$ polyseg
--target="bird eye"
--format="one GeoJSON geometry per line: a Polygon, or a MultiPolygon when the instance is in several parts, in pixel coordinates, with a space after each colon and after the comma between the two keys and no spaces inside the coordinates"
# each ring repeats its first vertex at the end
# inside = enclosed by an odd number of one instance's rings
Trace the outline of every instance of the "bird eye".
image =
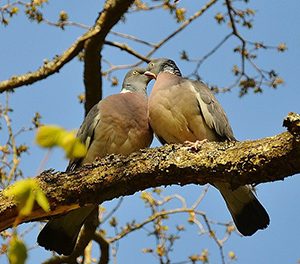
{"type": "Polygon", "coordinates": [[[154,67],[154,63],[152,62],[150,63],[149,64],[150,67],[154,67]]]}
{"type": "Polygon", "coordinates": [[[137,71],[133,71],[133,75],[136,75],[137,73],[137,71]]]}

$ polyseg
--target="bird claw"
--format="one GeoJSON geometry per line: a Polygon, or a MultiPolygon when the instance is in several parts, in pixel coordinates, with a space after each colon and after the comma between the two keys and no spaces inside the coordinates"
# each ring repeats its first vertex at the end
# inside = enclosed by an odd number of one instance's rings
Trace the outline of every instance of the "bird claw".
{"type": "Polygon", "coordinates": [[[192,151],[196,151],[200,150],[203,145],[204,144],[210,141],[208,139],[204,139],[202,140],[198,140],[194,142],[189,141],[185,141],[184,144],[187,145],[187,149],[192,151]]]}

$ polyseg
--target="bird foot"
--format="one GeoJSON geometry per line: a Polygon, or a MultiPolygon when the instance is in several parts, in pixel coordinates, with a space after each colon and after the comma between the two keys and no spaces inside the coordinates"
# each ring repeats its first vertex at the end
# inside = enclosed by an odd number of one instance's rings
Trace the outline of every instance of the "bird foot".
{"type": "Polygon", "coordinates": [[[204,143],[210,142],[209,141],[208,139],[204,139],[202,140],[198,140],[194,142],[189,141],[185,141],[184,144],[187,145],[187,149],[189,150],[196,151],[200,150],[204,143]]]}

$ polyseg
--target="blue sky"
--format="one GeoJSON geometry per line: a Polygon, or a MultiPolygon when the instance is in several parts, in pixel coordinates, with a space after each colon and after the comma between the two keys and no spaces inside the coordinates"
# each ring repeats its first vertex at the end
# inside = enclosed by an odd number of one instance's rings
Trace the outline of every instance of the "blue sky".
{"type": "MultiPolygon", "coordinates": [[[[276,90],[267,87],[262,95],[251,94],[239,99],[237,89],[230,93],[217,95],[227,114],[236,136],[239,140],[254,139],[270,136],[283,132],[282,121],[289,111],[300,113],[298,79],[300,71],[300,42],[299,19],[300,2],[296,0],[286,1],[251,1],[250,7],[257,11],[253,30],[243,32],[248,40],[262,40],[265,44],[276,45],[284,41],[288,47],[287,53],[279,54],[274,51],[263,51],[256,62],[268,69],[276,69],[285,80],[285,84],[276,90]]],[[[232,250],[237,254],[237,263],[296,263],[300,259],[299,230],[300,213],[299,206],[300,195],[298,190],[300,179],[297,175],[282,182],[262,184],[258,186],[258,196],[270,215],[271,223],[267,229],[247,238],[233,235],[225,246],[225,253],[232,250]]],[[[15,131],[28,125],[35,112],[41,112],[43,123],[56,124],[72,129],[79,127],[83,117],[83,107],[78,104],[77,97],[83,90],[82,72],[84,66],[75,59],[64,67],[59,73],[28,87],[19,88],[10,98],[10,103],[14,111],[11,115],[15,131]]],[[[85,30],[70,26],[64,31],[45,25],[30,22],[21,14],[12,19],[8,27],[0,26],[0,80],[6,79],[10,76],[36,70],[45,58],[51,59],[54,55],[63,53],[85,30]]],[[[179,52],[184,49],[189,51],[190,57],[200,57],[204,55],[229,32],[225,25],[217,26],[213,16],[224,9],[220,3],[191,25],[187,30],[179,34],[159,51],[153,57],[168,57],[174,59],[185,75],[190,73],[192,66],[179,59],[179,52]]],[[[168,14],[159,12],[154,14],[148,13],[130,15],[125,24],[120,23],[113,30],[138,35],[152,42],[160,40],[164,35],[173,31],[178,25],[170,19],[168,14]]],[[[231,65],[239,61],[237,56],[232,52],[232,48],[237,42],[233,40],[228,43],[206,62],[201,69],[201,75],[206,82],[211,84],[226,85],[232,80],[231,65]]],[[[70,19],[91,26],[102,6],[102,1],[68,1],[52,1],[44,8],[45,16],[54,21],[60,10],[68,11],[70,19]]],[[[144,231],[132,235],[120,242],[118,254],[118,263],[156,263],[152,256],[141,253],[141,249],[155,245],[144,231]]],[[[210,250],[211,263],[219,263],[218,250],[211,240],[199,237],[195,228],[191,226],[184,234],[174,253],[174,262],[183,260],[186,255],[199,252],[206,247],[210,250]]],[[[25,155],[21,163],[25,176],[35,176],[45,152],[34,145],[34,134],[28,132],[17,138],[20,143],[25,142],[31,146],[29,155],[25,155]]],[[[230,216],[218,192],[211,188],[200,209],[206,211],[210,218],[225,221],[229,220],[230,216]]],[[[126,198],[118,213],[119,222],[124,223],[133,218],[141,219],[149,213],[138,198],[140,193],[126,198]]],[[[173,186],[166,189],[166,195],[176,192],[186,197],[191,204],[204,187],[192,185],[184,187],[173,186]]],[[[104,56],[116,64],[136,62],[135,58],[123,54],[111,47],[104,47],[104,56]]],[[[67,163],[61,151],[54,150],[45,168],[64,170],[67,163]]],[[[28,263],[39,263],[50,254],[43,249],[37,248],[30,251],[28,263]]],[[[206,2],[181,0],[179,5],[189,10],[196,10],[206,2]]],[[[171,228],[178,224],[186,224],[187,215],[171,217],[171,228]]],[[[104,81],[104,96],[119,92],[119,87],[112,87],[104,81]]],[[[34,245],[36,231],[26,238],[28,245],[34,245]]],[[[119,71],[114,73],[121,81],[126,71],[119,71]]],[[[0,130],[0,144],[6,136],[0,130]]],[[[117,202],[104,203],[108,208],[117,202]]],[[[0,95],[0,102],[4,103],[4,95],[0,95]]],[[[6,263],[4,257],[0,255],[1,263],[6,263]]],[[[146,51],[144,47],[138,47],[140,52],[146,51]]],[[[111,35],[109,39],[121,41],[111,35]]],[[[156,140],[152,146],[159,146],[156,140]]]]}

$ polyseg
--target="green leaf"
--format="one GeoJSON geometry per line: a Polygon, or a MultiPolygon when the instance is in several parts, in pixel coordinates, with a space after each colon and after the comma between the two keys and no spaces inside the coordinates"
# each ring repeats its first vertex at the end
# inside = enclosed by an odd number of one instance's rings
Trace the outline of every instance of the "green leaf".
{"type": "Polygon", "coordinates": [[[52,125],[44,125],[46,126],[42,126],[37,130],[36,139],[36,143],[40,146],[46,148],[51,148],[58,145],[60,138],[64,132],[64,129],[60,127],[52,125]]]}
{"type": "Polygon", "coordinates": [[[78,158],[86,156],[86,148],[84,144],[82,144],[78,138],[76,138],[75,132],[71,131],[71,132],[64,129],[60,127],[52,125],[47,125],[39,128],[37,132],[36,139],[37,144],[41,146],[41,147],[50,148],[57,146],[63,148],[68,158],[78,158]]]}
{"type": "Polygon", "coordinates": [[[47,199],[43,192],[40,188],[38,182],[34,179],[24,179],[26,180],[21,180],[17,182],[11,186],[7,189],[2,192],[5,196],[13,198],[17,205],[18,206],[19,214],[23,216],[29,215],[32,211],[34,204],[35,200],[41,206],[43,210],[47,211],[51,210],[47,199]]]}
{"type": "Polygon", "coordinates": [[[75,137],[75,133],[73,132],[65,132],[65,133],[61,135],[60,139],[59,144],[65,151],[67,157],[70,158],[77,158],[84,157],[86,154],[86,148],[84,144],[80,142],[80,140],[79,139],[75,137]]]}
{"type": "Polygon", "coordinates": [[[33,189],[31,189],[28,193],[28,195],[25,200],[24,200],[18,205],[19,209],[19,213],[21,216],[25,216],[29,215],[32,211],[34,205],[35,199],[35,195],[33,189]]]}
{"type": "Polygon", "coordinates": [[[86,154],[86,146],[79,141],[80,140],[76,138],[75,142],[74,143],[71,155],[73,158],[77,158],[84,157],[86,154]]]}
{"type": "Polygon", "coordinates": [[[35,180],[31,179],[24,179],[26,180],[21,180],[17,182],[4,191],[3,194],[8,197],[12,197],[17,204],[19,211],[19,213],[23,215],[27,215],[31,212],[33,205],[34,201],[34,197],[32,193],[32,191],[35,187],[37,184],[35,180]]]}
{"type": "Polygon", "coordinates": [[[43,191],[40,188],[36,190],[36,201],[39,205],[45,212],[49,212],[50,210],[50,205],[47,198],[46,197],[43,191]]]}
{"type": "Polygon", "coordinates": [[[27,257],[27,249],[23,241],[16,236],[18,235],[13,235],[9,244],[8,253],[9,264],[24,264],[27,257]]]}

